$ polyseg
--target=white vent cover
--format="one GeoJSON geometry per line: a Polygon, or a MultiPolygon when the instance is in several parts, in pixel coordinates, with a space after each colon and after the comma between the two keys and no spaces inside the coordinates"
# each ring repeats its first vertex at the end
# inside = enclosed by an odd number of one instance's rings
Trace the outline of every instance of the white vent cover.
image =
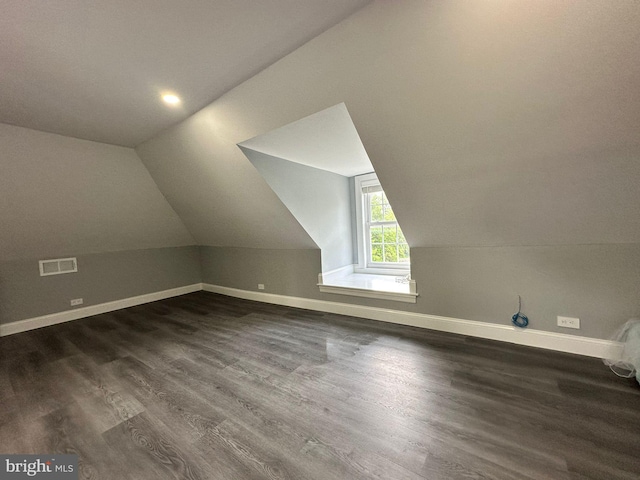
{"type": "Polygon", "coordinates": [[[77,272],[77,261],[75,257],[71,258],[55,259],[47,260],[43,260],[39,261],[40,276],[56,275],[60,274],[77,272]]]}

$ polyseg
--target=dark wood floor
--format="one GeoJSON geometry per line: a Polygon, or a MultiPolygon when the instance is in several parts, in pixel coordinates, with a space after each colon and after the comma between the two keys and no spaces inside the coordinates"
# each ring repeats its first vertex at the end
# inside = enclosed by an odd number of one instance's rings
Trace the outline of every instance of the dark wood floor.
{"type": "Polygon", "coordinates": [[[640,389],[634,382],[618,379],[598,360],[412,328],[245,301],[202,292],[0,339],[0,453],[78,453],[82,478],[121,479],[388,479],[640,479],[640,389]]]}

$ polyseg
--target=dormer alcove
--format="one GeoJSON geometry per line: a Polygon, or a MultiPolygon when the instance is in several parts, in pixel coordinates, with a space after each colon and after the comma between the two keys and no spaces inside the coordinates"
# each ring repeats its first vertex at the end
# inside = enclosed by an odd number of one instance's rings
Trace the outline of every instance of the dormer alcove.
{"type": "Polygon", "coordinates": [[[318,285],[321,292],[384,299],[415,303],[417,295],[415,281],[411,280],[409,246],[396,219],[392,208],[368,156],[345,104],[341,103],[292,123],[242,142],[238,146],[320,249],[322,269],[318,276],[318,285]]]}

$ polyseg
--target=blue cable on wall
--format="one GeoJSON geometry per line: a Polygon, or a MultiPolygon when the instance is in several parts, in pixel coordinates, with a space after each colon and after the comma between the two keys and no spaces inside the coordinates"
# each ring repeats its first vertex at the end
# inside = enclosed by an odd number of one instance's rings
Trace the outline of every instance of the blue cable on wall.
{"type": "Polygon", "coordinates": [[[518,308],[518,312],[513,315],[511,320],[513,325],[520,328],[526,328],[528,325],[529,321],[527,316],[523,314],[521,314],[521,298],[519,294],[518,297],[518,301],[519,305],[518,308]]]}

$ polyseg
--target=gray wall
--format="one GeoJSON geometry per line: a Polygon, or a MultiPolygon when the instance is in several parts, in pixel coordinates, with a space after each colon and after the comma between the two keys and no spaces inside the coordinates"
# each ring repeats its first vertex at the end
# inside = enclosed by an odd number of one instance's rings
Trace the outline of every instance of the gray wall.
{"type": "Polygon", "coordinates": [[[640,244],[608,245],[517,247],[415,248],[411,251],[413,277],[417,280],[419,296],[416,305],[320,293],[316,284],[321,262],[319,250],[255,249],[228,247],[182,247],[116,252],[78,256],[79,273],[45,277],[39,277],[37,259],[0,263],[0,323],[4,323],[67,310],[71,299],[83,297],[85,306],[202,282],[257,292],[258,283],[265,284],[265,293],[270,293],[418,312],[508,325],[517,305],[517,294],[523,295],[523,312],[530,317],[530,328],[608,339],[615,327],[629,318],[640,315],[640,244]],[[557,315],[580,317],[582,330],[559,329],[555,324],[557,315]]]}
{"type": "Polygon", "coordinates": [[[320,293],[315,283],[320,261],[316,250],[252,249],[224,247],[201,247],[203,282],[257,292],[257,283],[265,284],[265,292],[270,293],[408,311],[509,325],[511,317],[517,310],[518,294],[523,298],[523,311],[530,319],[530,328],[597,338],[609,338],[616,327],[631,317],[640,315],[640,296],[637,289],[640,284],[640,245],[602,245],[521,247],[415,248],[411,250],[413,278],[417,280],[419,297],[416,304],[410,304],[320,293]],[[581,330],[560,329],[556,324],[557,315],[581,318],[581,330]]]}
{"type": "Polygon", "coordinates": [[[341,175],[289,161],[247,148],[241,147],[247,157],[286,206],[321,249],[322,272],[330,271],[353,263],[353,255],[351,201],[348,178],[341,175]]]}
{"type": "Polygon", "coordinates": [[[0,124],[0,324],[71,309],[69,300],[82,297],[86,306],[200,282],[199,257],[193,238],[162,194],[133,149],[113,146],[0,124]],[[39,277],[38,259],[78,257],[78,273],[39,277]]]}
{"type": "Polygon", "coordinates": [[[70,310],[70,299],[83,298],[83,307],[202,282],[198,247],[193,246],[152,249],[134,250],[82,255],[78,255],[78,273],[73,273],[40,277],[37,259],[19,260],[0,263],[0,323],[5,323],[70,310]]]}
{"type": "Polygon", "coordinates": [[[258,291],[257,284],[265,285],[264,293],[272,293],[309,298],[317,298],[318,287],[316,286],[321,267],[320,250],[316,249],[300,249],[296,250],[278,249],[260,249],[229,247],[219,247],[201,246],[200,251],[202,266],[202,281],[206,283],[245,290],[258,291]]]}
{"type": "Polygon", "coordinates": [[[498,247],[451,247],[411,248],[412,275],[417,281],[419,294],[418,307],[424,313],[510,325],[510,316],[517,311],[518,295],[522,295],[523,311],[530,319],[529,328],[605,339],[610,338],[616,328],[629,318],[640,316],[640,244],[614,245],[528,246],[498,247]],[[556,324],[558,315],[581,318],[581,330],[560,329],[556,324]]]}

